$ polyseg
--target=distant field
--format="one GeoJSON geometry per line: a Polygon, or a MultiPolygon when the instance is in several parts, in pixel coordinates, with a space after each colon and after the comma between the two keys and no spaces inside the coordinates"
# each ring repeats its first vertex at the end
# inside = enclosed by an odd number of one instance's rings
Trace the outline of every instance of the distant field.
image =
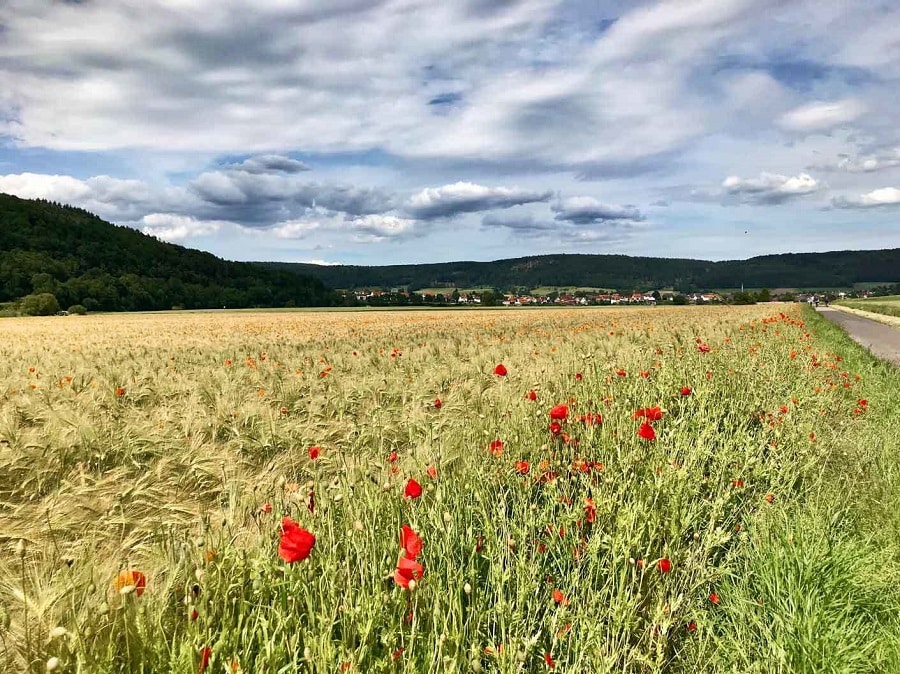
{"type": "Polygon", "coordinates": [[[689,674],[900,671],[900,479],[894,418],[900,403],[895,371],[876,361],[808,307],[793,305],[444,311],[169,312],[3,320],[0,344],[0,672],[220,674],[286,672],[428,673],[435,672],[689,674]]]}
{"type": "Polygon", "coordinates": [[[866,299],[856,300],[845,300],[840,303],[846,306],[855,309],[896,317],[900,317],[900,296],[885,296],[866,299]]]}

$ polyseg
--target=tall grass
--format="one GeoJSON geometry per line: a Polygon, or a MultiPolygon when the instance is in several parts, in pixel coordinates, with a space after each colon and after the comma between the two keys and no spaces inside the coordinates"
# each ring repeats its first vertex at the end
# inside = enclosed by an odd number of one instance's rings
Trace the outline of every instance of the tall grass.
{"type": "Polygon", "coordinates": [[[198,672],[207,647],[208,671],[509,672],[853,672],[898,671],[900,536],[895,449],[889,413],[899,403],[896,371],[873,360],[814,315],[771,314],[771,307],[671,309],[667,310],[438,313],[129,316],[5,321],[0,355],[0,492],[0,597],[4,613],[0,657],[8,670],[104,672],[198,672]],[[424,576],[412,592],[392,581],[403,523],[422,536],[424,576]],[[277,554],[281,515],[288,515],[317,536],[310,558],[288,566],[277,554]],[[112,584],[121,569],[138,569],[147,575],[146,591],[121,594],[112,584]],[[654,442],[638,438],[634,410],[660,405],[654,442]],[[550,432],[548,410],[560,402],[570,407],[559,436],[550,432]],[[402,497],[410,477],[425,487],[418,500],[402,497]],[[586,414],[601,414],[600,426],[578,422],[586,414]],[[491,374],[498,361],[510,370],[505,378],[491,374]]]}

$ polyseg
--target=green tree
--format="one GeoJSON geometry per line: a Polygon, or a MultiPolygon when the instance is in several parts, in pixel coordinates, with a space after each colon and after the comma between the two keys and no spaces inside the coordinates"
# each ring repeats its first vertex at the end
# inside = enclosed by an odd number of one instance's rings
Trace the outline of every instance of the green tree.
{"type": "Polygon", "coordinates": [[[68,308],[67,313],[71,315],[87,315],[87,308],[80,304],[74,304],[68,308]]]}
{"type": "Polygon", "coordinates": [[[686,305],[689,303],[687,297],[682,294],[676,294],[673,298],[673,305],[686,305]]]}
{"type": "Polygon", "coordinates": [[[26,296],[22,301],[21,310],[23,314],[33,316],[44,316],[53,315],[60,311],[59,303],[54,295],[49,293],[40,293],[26,296]]]}

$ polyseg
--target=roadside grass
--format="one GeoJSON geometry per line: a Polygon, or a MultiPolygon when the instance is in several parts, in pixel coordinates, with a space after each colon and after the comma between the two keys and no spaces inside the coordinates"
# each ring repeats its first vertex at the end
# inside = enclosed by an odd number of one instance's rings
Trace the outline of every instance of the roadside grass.
{"type": "Polygon", "coordinates": [[[895,317],[900,317],[900,296],[887,296],[863,300],[844,300],[837,303],[853,309],[895,317]]]}
{"type": "Polygon", "coordinates": [[[4,323],[7,338],[0,349],[0,659],[5,671],[43,672],[54,657],[58,672],[199,672],[262,672],[884,672],[900,671],[900,492],[893,418],[900,402],[897,369],[874,359],[811,310],[792,305],[782,314],[768,306],[530,312],[327,314],[201,314],[90,317],[73,322],[45,319],[4,323]],[[392,581],[403,523],[422,536],[424,576],[413,592],[392,581]],[[290,516],[316,535],[311,557],[288,566],[277,554],[281,514],[290,516]],[[661,405],[654,442],[638,438],[635,410],[661,405]],[[146,573],[146,591],[117,591],[112,582],[123,568],[146,573]],[[548,410],[561,402],[569,408],[558,435],[549,430],[548,410]],[[409,478],[424,486],[421,498],[403,498],[409,478]],[[578,416],[597,414],[603,424],[583,424],[578,416]],[[498,361],[510,369],[505,378],[491,374],[498,361]]]}

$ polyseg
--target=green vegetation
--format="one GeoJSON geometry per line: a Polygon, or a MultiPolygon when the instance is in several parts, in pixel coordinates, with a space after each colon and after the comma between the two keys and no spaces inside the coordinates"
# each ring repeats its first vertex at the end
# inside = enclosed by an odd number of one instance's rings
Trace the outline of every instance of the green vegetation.
{"type": "Polygon", "coordinates": [[[287,269],[317,277],[330,287],[347,289],[371,287],[420,289],[447,286],[459,288],[490,287],[509,289],[517,287],[534,288],[614,288],[619,291],[676,288],[684,293],[719,288],[825,288],[850,288],[859,283],[883,283],[882,278],[900,282],[900,249],[873,251],[849,251],[761,256],[746,260],[715,262],[685,259],[631,257],[622,255],[548,255],[488,262],[457,262],[434,264],[377,266],[320,266],[307,264],[265,263],[271,267],[287,269]]]}
{"type": "Polygon", "coordinates": [[[114,226],[83,210],[42,201],[31,201],[0,194],[0,302],[22,301],[5,312],[44,315],[53,304],[46,296],[53,296],[56,307],[80,304],[90,311],[131,311],[168,309],[174,305],[191,308],[274,306],[312,306],[332,303],[332,296],[318,279],[250,264],[224,261],[210,254],[159,241],[130,228],[114,226]]]}
{"type": "Polygon", "coordinates": [[[839,303],[850,308],[895,317],[900,317],[900,295],[896,296],[888,296],[875,298],[864,300],[844,300],[839,303]]]}

